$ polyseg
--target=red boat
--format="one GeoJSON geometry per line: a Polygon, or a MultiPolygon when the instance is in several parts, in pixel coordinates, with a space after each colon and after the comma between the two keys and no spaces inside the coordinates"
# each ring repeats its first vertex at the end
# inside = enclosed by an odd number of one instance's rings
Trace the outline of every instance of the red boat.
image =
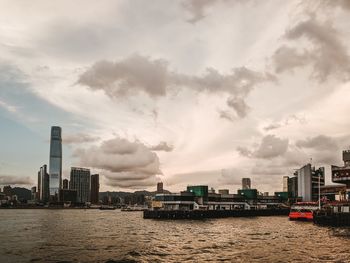
{"type": "Polygon", "coordinates": [[[319,208],[319,206],[317,202],[298,202],[293,205],[292,206],[289,215],[289,219],[292,220],[301,220],[312,221],[313,219],[313,212],[319,208]]]}

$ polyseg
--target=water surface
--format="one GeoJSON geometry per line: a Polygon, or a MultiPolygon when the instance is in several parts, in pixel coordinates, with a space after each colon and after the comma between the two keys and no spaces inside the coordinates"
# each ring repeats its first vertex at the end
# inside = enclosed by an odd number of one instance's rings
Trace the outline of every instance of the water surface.
{"type": "Polygon", "coordinates": [[[117,210],[0,210],[0,239],[1,243],[0,256],[0,262],[179,262],[336,262],[350,262],[350,228],[336,228],[319,227],[311,223],[290,221],[285,217],[227,218],[221,219],[166,221],[168,220],[143,220],[141,212],[122,212],[117,210]]]}

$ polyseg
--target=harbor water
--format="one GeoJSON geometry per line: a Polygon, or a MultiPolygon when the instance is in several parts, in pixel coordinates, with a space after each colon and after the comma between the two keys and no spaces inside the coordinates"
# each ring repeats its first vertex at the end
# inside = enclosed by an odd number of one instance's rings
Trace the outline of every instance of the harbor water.
{"type": "Polygon", "coordinates": [[[246,218],[231,218],[196,220],[144,220],[141,212],[122,212],[118,210],[58,210],[2,209],[0,213],[1,222],[0,227],[0,262],[157,262],[350,262],[350,228],[340,228],[320,227],[312,223],[289,221],[287,216],[281,216],[246,218]]]}

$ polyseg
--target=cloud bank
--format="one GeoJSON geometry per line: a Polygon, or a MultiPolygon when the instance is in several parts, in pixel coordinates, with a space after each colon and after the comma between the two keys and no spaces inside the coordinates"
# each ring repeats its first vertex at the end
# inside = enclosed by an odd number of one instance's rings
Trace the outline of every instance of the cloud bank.
{"type": "Polygon", "coordinates": [[[159,144],[151,146],[152,147],[149,147],[150,150],[155,151],[159,151],[170,152],[174,150],[174,146],[173,145],[169,145],[167,142],[163,141],[159,143],[159,144]]]}
{"type": "Polygon", "coordinates": [[[116,138],[104,141],[98,146],[92,146],[86,149],[77,149],[73,155],[79,159],[79,164],[83,166],[102,170],[101,174],[105,175],[106,184],[111,186],[130,187],[136,188],[153,185],[156,180],[156,176],[162,174],[159,161],[158,156],[142,143],[137,141],[132,142],[121,138],[116,138]]]}
{"type": "Polygon", "coordinates": [[[0,185],[31,185],[33,182],[31,178],[29,177],[16,176],[6,175],[0,175],[0,185]]]}
{"type": "Polygon", "coordinates": [[[282,139],[274,135],[267,135],[262,138],[260,145],[255,149],[251,150],[245,147],[238,147],[237,150],[242,156],[251,157],[249,158],[269,159],[280,156],[286,153],[288,148],[289,140],[287,139],[282,139]]]}
{"type": "Polygon", "coordinates": [[[116,62],[106,61],[100,61],[96,63],[79,77],[78,83],[86,86],[93,90],[101,90],[106,93],[109,97],[116,98],[133,96],[142,93],[147,95],[152,98],[164,97],[171,93],[175,94],[184,89],[189,89],[197,92],[211,94],[221,94],[228,95],[227,106],[234,111],[239,118],[243,118],[247,115],[249,108],[246,103],[245,100],[249,93],[259,84],[266,82],[272,82],[276,80],[274,76],[267,72],[259,72],[243,67],[233,68],[229,74],[222,74],[213,68],[207,68],[204,74],[200,76],[181,74],[175,72],[169,69],[169,63],[162,59],[152,59],[148,57],[136,54],[124,59],[116,62]]]}
{"type": "Polygon", "coordinates": [[[349,80],[350,74],[350,58],[346,47],[342,41],[338,32],[331,21],[320,22],[313,16],[305,21],[300,22],[288,29],[284,35],[284,39],[292,43],[297,41],[306,40],[310,43],[303,48],[303,49],[290,46],[291,45],[283,45],[277,49],[272,57],[275,67],[276,73],[281,73],[287,71],[292,71],[298,67],[312,66],[312,72],[311,77],[320,82],[326,82],[330,76],[336,76],[342,80],[345,81],[349,80]]]}
{"type": "Polygon", "coordinates": [[[92,136],[84,133],[76,133],[78,134],[73,134],[63,135],[63,137],[62,142],[65,144],[77,144],[93,142],[98,141],[100,138],[96,136],[92,136]]]}

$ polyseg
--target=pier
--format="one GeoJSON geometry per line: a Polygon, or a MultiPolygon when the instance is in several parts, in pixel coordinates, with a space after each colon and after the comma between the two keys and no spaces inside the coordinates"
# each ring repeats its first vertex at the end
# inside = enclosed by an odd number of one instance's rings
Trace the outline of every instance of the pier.
{"type": "Polygon", "coordinates": [[[315,224],[325,226],[341,227],[342,226],[350,226],[350,213],[329,213],[321,211],[317,211],[314,215],[314,216],[313,220],[315,224]]]}
{"type": "Polygon", "coordinates": [[[195,219],[216,218],[241,217],[246,217],[269,216],[287,216],[289,213],[289,209],[262,209],[258,210],[186,210],[147,210],[143,212],[143,218],[146,219],[195,219]]]}

